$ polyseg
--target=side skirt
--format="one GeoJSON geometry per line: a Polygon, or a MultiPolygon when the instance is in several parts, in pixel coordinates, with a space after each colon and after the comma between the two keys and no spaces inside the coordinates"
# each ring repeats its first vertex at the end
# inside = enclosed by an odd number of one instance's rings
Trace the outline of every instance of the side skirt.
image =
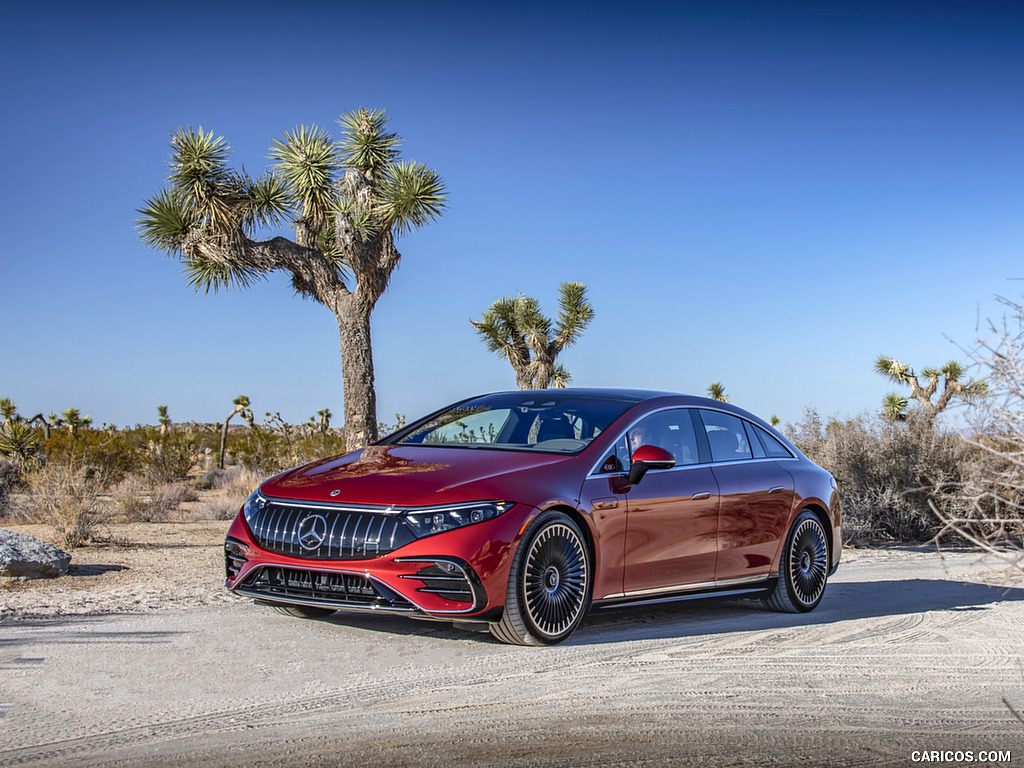
{"type": "Polygon", "coordinates": [[[724,598],[735,597],[756,598],[769,595],[778,578],[773,578],[759,582],[755,585],[740,587],[722,587],[697,590],[690,590],[655,596],[623,596],[594,601],[592,608],[593,611],[608,610],[636,606],[646,606],[692,600],[715,598],[724,598]]]}

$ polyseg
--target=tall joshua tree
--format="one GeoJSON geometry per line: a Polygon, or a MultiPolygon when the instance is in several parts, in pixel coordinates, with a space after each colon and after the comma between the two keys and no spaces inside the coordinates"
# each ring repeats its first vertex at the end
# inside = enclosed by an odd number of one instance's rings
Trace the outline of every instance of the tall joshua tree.
{"type": "MultiPolygon", "coordinates": [[[[908,365],[881,354],[875,362],[875,371],[893,382],[911,387],[910,398],[921,404],[924,419],[927,424],[933,424],[938,415],[946,409],[955,397],[969,403],[988,390],[987,382],[974,379],[963,381],[966,371],[963,365],[956,361],[950,361],[940,368],[927,367],[918,376],[908,365]],[[939,398],[933,400],[937,393],[939,398]]],[[[907,397],[897,392],[891,392],[883,400],[883,414],[895,420],[906,420],[909,402],[907,397]]]]}
{"type": "Polygon", "coordinates": [[[395,239],[441,217],[448,201],[443,181],[433,168],[400,158],[398,134],[386,132],[388,113],[361,108],[340,116],[341,139],[336,141],[322,128],[301,126],[273,141],[270,150],[273,166],[257,179],[227,166],[229,148],[223,137],[187,126],[172,133],[169,185],[143,204],[137,224],[143,242],[181,260],[190,286],[205,293],[223,288],[243,288],[274,271],[287,273],[296,292],[325,306],[336,317],[341,348],[346,446],[353,450],[377,439],[376,405],[369,318],[401,258],[395,239]],[[256,233],[287,221],[294,227],[294,240],[281,236],[259,240],[256,233]]]}
{"type": "Polygon", "coordinates": [[[522,390],[565,387],[572,377],[562,365],[555,363],[558,354],[565,348],[575,344],[596,314],[586,296],[586,285],[574,282],[564,282],[560,284],[559,313],[556,326],[541,311],[539,303],[535,298],[522,295],[503,298],[493,303],[479,321],[470,321],[490,351],[509,361],[515,371],[517,387],[522,390]]]}

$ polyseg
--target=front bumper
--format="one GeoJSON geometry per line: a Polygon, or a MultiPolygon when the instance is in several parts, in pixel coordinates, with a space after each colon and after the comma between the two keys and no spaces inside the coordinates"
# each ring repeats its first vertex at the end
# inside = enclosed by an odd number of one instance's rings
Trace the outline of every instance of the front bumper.
{"type": "Polygon", "coordinates": [[[378,557],[342,560],[291,556],[260,547],[241,514],[234,520],[225,543],[226,588],[261,602],[321,607],[339,610],[392,612],[420,618],[448,619],[484,616],[503,605],[511,558],[523,522],[512,511],[495,519],[419,539],[378,557]]]}

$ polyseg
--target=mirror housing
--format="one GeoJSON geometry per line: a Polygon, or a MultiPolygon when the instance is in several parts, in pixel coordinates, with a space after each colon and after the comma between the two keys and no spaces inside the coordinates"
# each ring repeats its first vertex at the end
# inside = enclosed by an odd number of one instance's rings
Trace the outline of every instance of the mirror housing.
{"type": "Polygon", "coordinates": [[[631,457],[631,464],[628,477],[630,484],[638,484],[649,469],[669,469],[675,466],[676,462],[674,456],[668,451],[660,447],[646,444],[638,447],[631,457]]]}

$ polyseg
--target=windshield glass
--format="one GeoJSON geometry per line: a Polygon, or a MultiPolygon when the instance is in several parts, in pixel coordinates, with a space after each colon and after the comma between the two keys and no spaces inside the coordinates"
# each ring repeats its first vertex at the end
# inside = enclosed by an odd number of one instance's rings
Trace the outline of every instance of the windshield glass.
{"type": "Polygon", "coordinates": [[[566,453],[576,453],[582,450],[613,421],[637,401],[632,399],[573,395],[536,394],[525,391],[485,396],[461,403],[409,426],[383,440],[383,444],[410,445],[427,445],[566,453]]]}

